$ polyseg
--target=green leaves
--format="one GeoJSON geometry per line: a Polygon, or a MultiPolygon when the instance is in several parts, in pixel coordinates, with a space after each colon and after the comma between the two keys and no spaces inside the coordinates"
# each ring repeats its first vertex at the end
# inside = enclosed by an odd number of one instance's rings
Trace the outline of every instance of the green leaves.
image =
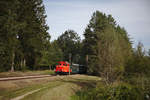
{"type": "Polygon", "coordinates": [[[42,58],[40,58],[39,65],[49,66],[54,65],[59,61],[62,61],[63,55],[63,54],[59,46],[58,45],[57,41],[56,40],[54,41],[50,43],[49,42],[48,48],[43,50],[42,53],[42,58]]]}
{"type": "Polygon", "coordinates": [[[85,54],[88,55],[89,55],[89,63],[88,61],[89,67],[89,72],[95,74],[99,75],[107,79],[108,82],[112,82],[118,79],[118,77],[120,77],[124,71],[123,70],[126,63],[126,54],[129,55],[130,55],[131,49],[131,44],[128,37],[127,32],[122,28],[119,25],[117,26],[115,21],[111,15],[108,15],[108,16],[98,11],[97,11],[95,12],[94,12],[92,17],[90,21],[89,20],[89,24],[85,30],[84,36],[85,36],[84,44],[85,54]]]}
{"type": "Polygon", "coordinates": [[[57,41],[58,43],[58,44],[62,51],[64,55],[63,56],[63,60],[68,61],[69,61],[69,54],[71,53],[72,54],[72,58],[71,58],[73,62],[75,61],[78,61],[76,62],[75,63],[78,63],[79,61],[76,60],[76,56],[80,53],[81,48],[80,47],[81,43],[80,45],[80,38],[76,32],[72,30],[69,30],[65,31],[60,37],[59,36],[57,41]]]}
{"type": "MultiPolygon", "coordinates": [[[[13,62],[6,62],[8,63],[12,63],[12,67],[21,67],[15,69],[20,69],[24,66],[31,66],[29,67],[33,69],[33,66],[37,65],[37,59],[39,59],[42,55],[42,50],[44,50],[45,46],[46,43],[49,42],[50,37],[47,31],[49,29],[48,28],[45,22],[46,14],[45,16],[45,11],[42,1],[43,0],[2,0],[0,2],[0,8],[2,7],[1,11],[0,12],[0,27],[1,25],[0,32],[0,44],[6,49],[2,49],[0,50],[4,50],[5,54],[4,55],[2,55],[6,57],[1,57],[0,59],[8,58],[8,59],[13,62]],[[7,53],[11,53],[10,54],[8,57],[7,53]],[[2,6],[6,5],[5,6],[5,7],[2,6]],[[12,56],[15,55],[15,57],[12,56]],[[24,65],[23,63],[24,61],[24,65]],[[14,62],[14,66],[13,64],[14,62]]],[[[5,62],[1,62],[1,68],[5,69],[4,63],[7,63],[5,62]]],[[[6,64],[10,67],[11,64],[6,64]]]]}

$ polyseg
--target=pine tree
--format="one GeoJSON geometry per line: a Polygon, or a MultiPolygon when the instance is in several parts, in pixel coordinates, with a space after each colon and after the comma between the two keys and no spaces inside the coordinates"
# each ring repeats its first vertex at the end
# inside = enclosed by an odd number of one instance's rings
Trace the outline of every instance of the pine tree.
{"type": "Polygon", "coordinates": [[[15,69],[21,69],[26,66],[30,66],[31,69],[37,64],[39,60],[42,55],[42,51],[47,45],[45,44],[49,43],[49,41],[50,37],[47,31],[48,30],[48,26],[46,25],[45,18],[46,18],[44,6],[42,0],[1,0],[0,3],[0,55],[1,69],[4,70],[8,70],[12,69],[12,71],[15,69]],[[3,68],[6,67],[7,65],[7,68],[3,68]]]}
{"type": "Polygon", "coordinates": [[[24,61],[24,66],[30,66],[31,69],[34,69],[34,67],[38,62],[40,58],[42,55],[42,53],[41,53],[46,44],[49,40],[50,37],[47,31],[48,29],[48,28],[45,22],[45,18],[46,18],[44,6],[42,3],[42,0],[20,0],[20,2],[22,6],[23,7],[19,10],[23,11],[19,13],[19,21],[25,24],[24,25],[24,26],[21,30],[20,28],[19,39],[21,43],[21,51],[23,52],[22,61],[23,63],[24,61]]]}
{"type": "Polygon", "coordinates": [[[2,45],[2,52],[1,50],[2,54],[2,58],[0,58],[2,62],[0,63],[2,63],[2,67],[6,66],[4,65],[11,66],[11,71],[15,71],[14,70],[15,57],[17,49],[19,43],[18,38],[18,34],[19,24],[21,24],[17,22],[17,11],[19,7],[19,5],[18,7],[19,3],[18,0],[2,0],[0,1],[1,9],[1,16],[0,23],[1,21],[0,36],[1,34],[0,38],[1,42],[0,44],[2,45]],[[7,61],[9,62],[6,62],[7,61]]]}

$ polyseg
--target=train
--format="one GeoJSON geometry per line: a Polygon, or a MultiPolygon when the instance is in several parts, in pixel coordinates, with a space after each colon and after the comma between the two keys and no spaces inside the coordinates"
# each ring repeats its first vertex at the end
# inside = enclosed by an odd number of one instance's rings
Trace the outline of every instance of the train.
{"type": "Polygon", "coordinates": [[[70,74],[68,73],[75,74],[85,74],[86,72],[86,67],[84,65],[76,64],[71,64],[66,61],[59,61],[57,65],[56,64],[55,73],[58,74],[70,74]],[[70,69],[70,73],[69,71],[70,69]]]}

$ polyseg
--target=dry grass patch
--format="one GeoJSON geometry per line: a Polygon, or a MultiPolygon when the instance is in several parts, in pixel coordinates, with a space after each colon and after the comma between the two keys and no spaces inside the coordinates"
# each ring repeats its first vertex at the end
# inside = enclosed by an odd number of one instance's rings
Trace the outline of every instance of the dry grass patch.
{"type": "Polygon", "coordinates": [[[22,71],[10,72],[1,72],[0,74],[0,78],[11,77],[15,77],[26,76],[39,75],[51,75],[55,74],[53,70],[42,70],[40,71],[28,71],[20,72],[22,71]]]}

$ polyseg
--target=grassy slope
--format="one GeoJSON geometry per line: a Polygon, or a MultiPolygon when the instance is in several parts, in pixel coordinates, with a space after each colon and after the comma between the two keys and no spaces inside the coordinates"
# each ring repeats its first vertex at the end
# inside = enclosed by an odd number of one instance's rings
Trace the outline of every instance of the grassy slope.
{"type": "Polygon", "coordinates": [[[60,98],[63,98],[63,100],[70,100],[70,97],[76,93],[79,90],[83,87],[86,86],[91,87],[99,78],[91,76],[81,75],[73,75],[69,76],[56,76],[49,78],[42,79],[26,80],[19,81],[7,82],[1,83],[0,81],[0,100],[8,100],[11,98],[17,97],[32,91],[38,89],[42,89],[25,97],[23,100],[60,100],[60,98]]]}
{"type": "Polygon", "coordinates": [[[71,97],[74,93],[74,92],[78,87],[77,85],[70,83],[62,83],[61,85],[54,87],[49,87],[42,89],[39,91],[30,95],[29,95],[22,100],[60,100],[60,98],[63,98],[63,100],[70,100],[70,95],[71,97]]]}
{"type": "Polygon", "coordinates": [[[77,91],[81,89],[82,87],[87,86],[87,87],[92,85],[98,80],[100,79],[96,77],[87,76],[77,75],[73,75],[75,76],[68,77],[64,77],[60,79],[60,82],[64,82],[62,84],[56,87],[50,88],[52,87],[48,88],[49,87],[40,90],[40,91],[34,93],[25,97],[23,100],[70,100],[72,95],[74,95],[77,91]]]}
{"type": "Polygon", "coordinates": [[[11,98],[16,97],[20,95],[24,94],[33,90],[41,88],[45,86],[51,82],[54,84],[55,84],[55,83],[58,79],[58,77],[46,77],[46,78],[30,79],[21,80],[7,81],[0,81],[0,100],[9,100],[11,98]]]}

